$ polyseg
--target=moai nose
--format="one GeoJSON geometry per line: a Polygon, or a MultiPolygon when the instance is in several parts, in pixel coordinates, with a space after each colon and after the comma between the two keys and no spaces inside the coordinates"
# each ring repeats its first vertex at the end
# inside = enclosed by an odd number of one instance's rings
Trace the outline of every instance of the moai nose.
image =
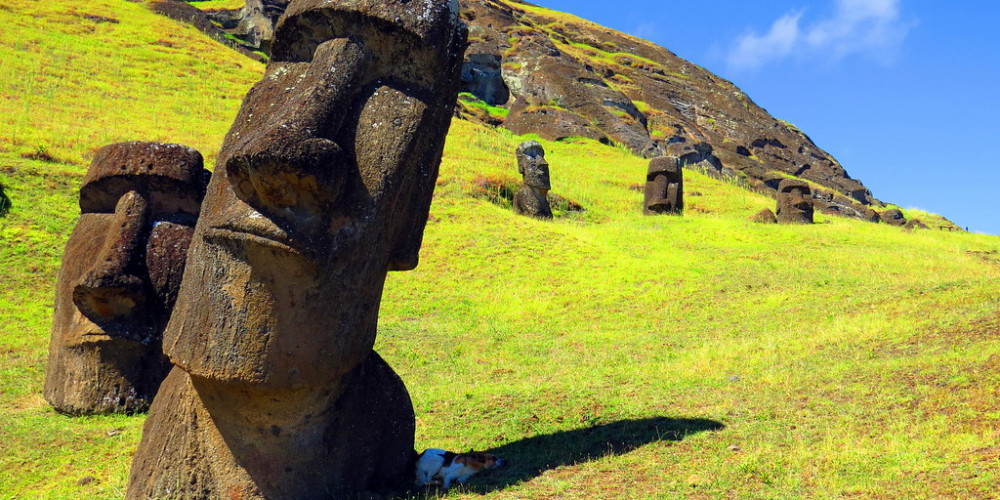
{"type": "Polygon", "coordinates": [[[96,256],[96,263],[73,290],[73,301],[82,313],[97,324],[102,325],[121,320],[142,310],[148,299],[148,293],[142,270],[144,266],[143,257],[147,229],[150,222],[150,213],[148,201],[135,191],[129,191],[118,200],[109,230],[116,233],[107,235],[105,245],[96,256]]]}

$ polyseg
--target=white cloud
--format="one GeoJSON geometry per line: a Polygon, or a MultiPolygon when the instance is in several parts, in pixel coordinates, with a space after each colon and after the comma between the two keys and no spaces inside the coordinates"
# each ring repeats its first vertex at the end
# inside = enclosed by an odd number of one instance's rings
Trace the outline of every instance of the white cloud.
{"type": "Polygon", "coordinates": [[[645,22],[637,25],[631,32],[631,35],[648,40],[651,40],[659,37],[660,33],[657,24],[650,22],[645,22]]]}
{"type": "Polygon", "coordinates": [[[759,69],[772,62],[788,58],[830,61],[837,61],[856,54],[873,58],[882,63],[888,63],[900,47],[912,25],[901,17],[900,0],[835,0],[834,10],[831,15],[808,24],[803,23],[804,11],[795,11],[784,14],[773,23],[766,34],[760,35],[751,31],[739,38],[727,55],[727,65],[730,70],[752,70],[759,69]]]}

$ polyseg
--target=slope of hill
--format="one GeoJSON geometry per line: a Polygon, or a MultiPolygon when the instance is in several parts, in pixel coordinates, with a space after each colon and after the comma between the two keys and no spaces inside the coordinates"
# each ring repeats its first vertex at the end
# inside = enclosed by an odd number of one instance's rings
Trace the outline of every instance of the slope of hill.
{"type": "MultiPolygon", "coordinates": [[[[764,226],[746,222],[746,216],[775,203],[770,198],[694,172],[685,172],[689,203],[683,217],[642,217],[642,193],[630,188],[642,180],[647,161],[592,139],[545,141],[554,192],[585,207],[545,222],[514,216],[489,189],[518,180],[513,149],[527,137],[457,119],[452,126],[418,269],[391,275],[385,290],[376,348],[400,374],[411,392],[418,419],[417,446],[490,450],[512,461],[512,466],[476,477],[448,497],[531,498],[991,498],[997,481],[1000,368],[1000,238],[981,235],[900,229],[821,214],[815,226],[764,226]]],[[[77,216],[76,189],[93,150],[107,142],[136,139],[168,140],[195,146],[212,159],[244,93],[263,67],[135,3],[107,0],[93,2],[0,0],[0,21],[6,26],[0,85],[7,113],[0,114],[0,181],[14,206],[0,222],[0,263],[5,283],[0,305],[0,492],[14,498],[120,498],[144,416],[74,418],[57,415],[41,398],[53,291],[62,247],[77,216]]]]}
{"type": "MultiPolygon", "coordinates": [[[[462,18],[470,26],[470,45],[463,70],[464,93],[460,101],[460,117],[504,127],[519,134],[534,133],[552,141],[581,136],[610,144],[619,144],[644,157],[699,152],[700,166],[716,176],[732,176],[746,181],[753,189],[773,195],[780,180],[792,176],[804,179],[821,189],[817,205],[828,212],[877,222],[883,206],[860,181],[851,178],[841,164],[796,127],[771,116],[733,84],[652,43],[595,24],[582,19],[518,0],[461,0],[462,18]]],[[[289,0],[250,0],[241,8],[230,1],[211,0],[194,3],[249,48],[266,48],[273,24],[289,0]]],[[[183,4],[178,0],[162,0],[166,3],[183,4]]]]}

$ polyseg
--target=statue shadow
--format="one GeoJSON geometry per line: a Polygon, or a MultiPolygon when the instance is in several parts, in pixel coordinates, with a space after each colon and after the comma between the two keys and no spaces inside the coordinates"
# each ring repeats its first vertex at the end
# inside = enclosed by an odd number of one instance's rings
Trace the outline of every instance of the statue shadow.
{"type": "MultiPolygon", "coordinates": [[[[608,456],[625,454],[650,443],[665,441],[682,441],[685,437],[702,432],[722,430],[725,426],[717,421],[702,419],[656,417],[636,420],[626,420],[585,428],[531,437],[483,451],[508,461],[503,467],[482,472],[463,485],[452,485],[463,492],[483,494],[503,489],[539,476],[547,470],[578,464],[608,456]]],[[[414,499],[436,498],[444,491],[434,487],[407,497],[414,499]]]]}

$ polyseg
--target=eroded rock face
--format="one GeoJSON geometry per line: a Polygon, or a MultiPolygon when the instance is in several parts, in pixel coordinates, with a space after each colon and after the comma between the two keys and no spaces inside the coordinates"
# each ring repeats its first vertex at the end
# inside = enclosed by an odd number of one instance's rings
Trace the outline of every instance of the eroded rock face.
{"type": "Polygon", "coordinates": [[[177,296],[188,248],[208,177],[200,153],[190,148],[175,144],[128,142],[101,147],[86,175],[80,193],[81,216],[66,245],[58,281],[44,397],[59,412],[76,415],[145,411],[170,367],[161,350],[161,336],[177,296]]]}
{"type": "Polygon", "coordinates": [[[665,157],[657,157],[650,161],[644,193],[644,208],[643,212],[645,215],[664,214],[668,213],[677,214],[683,212],[683,172],[676,157],[667,156],[665,157]]]}
{"type": "Polygon", "coordinates": [[[549,172],[549,166],[544,156],[544,150],[538,141],[528,141],[520,144],[516,151],[519,172],[523,177],[524,186],[515,193],[512,204],[515,213],[538,218],[552,218],[553,214],[547,196],[551,188],[549,172]]]}
{"type": "Polygon", "coordinates": [[[388,271],[415,268],[443,147],[455,102],[466,33],[458,18],[457,3],[444,0],[293,0],[276,28],[271,60],[264,76],[247,95],[222,149],[195,233],[176,309],[164,335],[164,351],[175,365],[151,409],[130,475],[127,498],[352,498],[370,493],[389,493],[407,486],[412,476],[414,414],[405,386],[373,350],[382,288],[388,271]]]}
{"type": "MultiPolygon", "coordinates": [[[[519,134],[534,133],[549,141],[578,136],[622,145],[647,158],[665,155],[679,156],[669,148],[678,142],[711,144],[715,148],[708,172],[737,173],[752,184],[763,183],[770,195],[777,195],[769,181],[790,175],[822,185],[848,201],[835,204],[836,214],[867,219],[866,207],[882,205],[861,182],[850,177],[837,160],[791,124],[775,119],[736,86],[652,43],[561,13],[552,12],[527,3],[511,0],[460,0],[463,19],[469,24],[471,44],[466,54],[463,89],[489,104],[507,107],[510,113],[502,120],[489,113],[462,112],[461,116],[493,125],[499,124],[519,134]]],[[[261,18],[246,7],[232,23],[261,18]]],[[[288,0],[256,0],[272,6],[288,0]]]]}
{"type": "Polygon", "coordinates": [[[790,224],[812,224],[814,212],[813,200],[810,187],[806,182],[792,179],[786,179],[780,182],[778,189],[776,217],[779,223],[790,224]]]}

